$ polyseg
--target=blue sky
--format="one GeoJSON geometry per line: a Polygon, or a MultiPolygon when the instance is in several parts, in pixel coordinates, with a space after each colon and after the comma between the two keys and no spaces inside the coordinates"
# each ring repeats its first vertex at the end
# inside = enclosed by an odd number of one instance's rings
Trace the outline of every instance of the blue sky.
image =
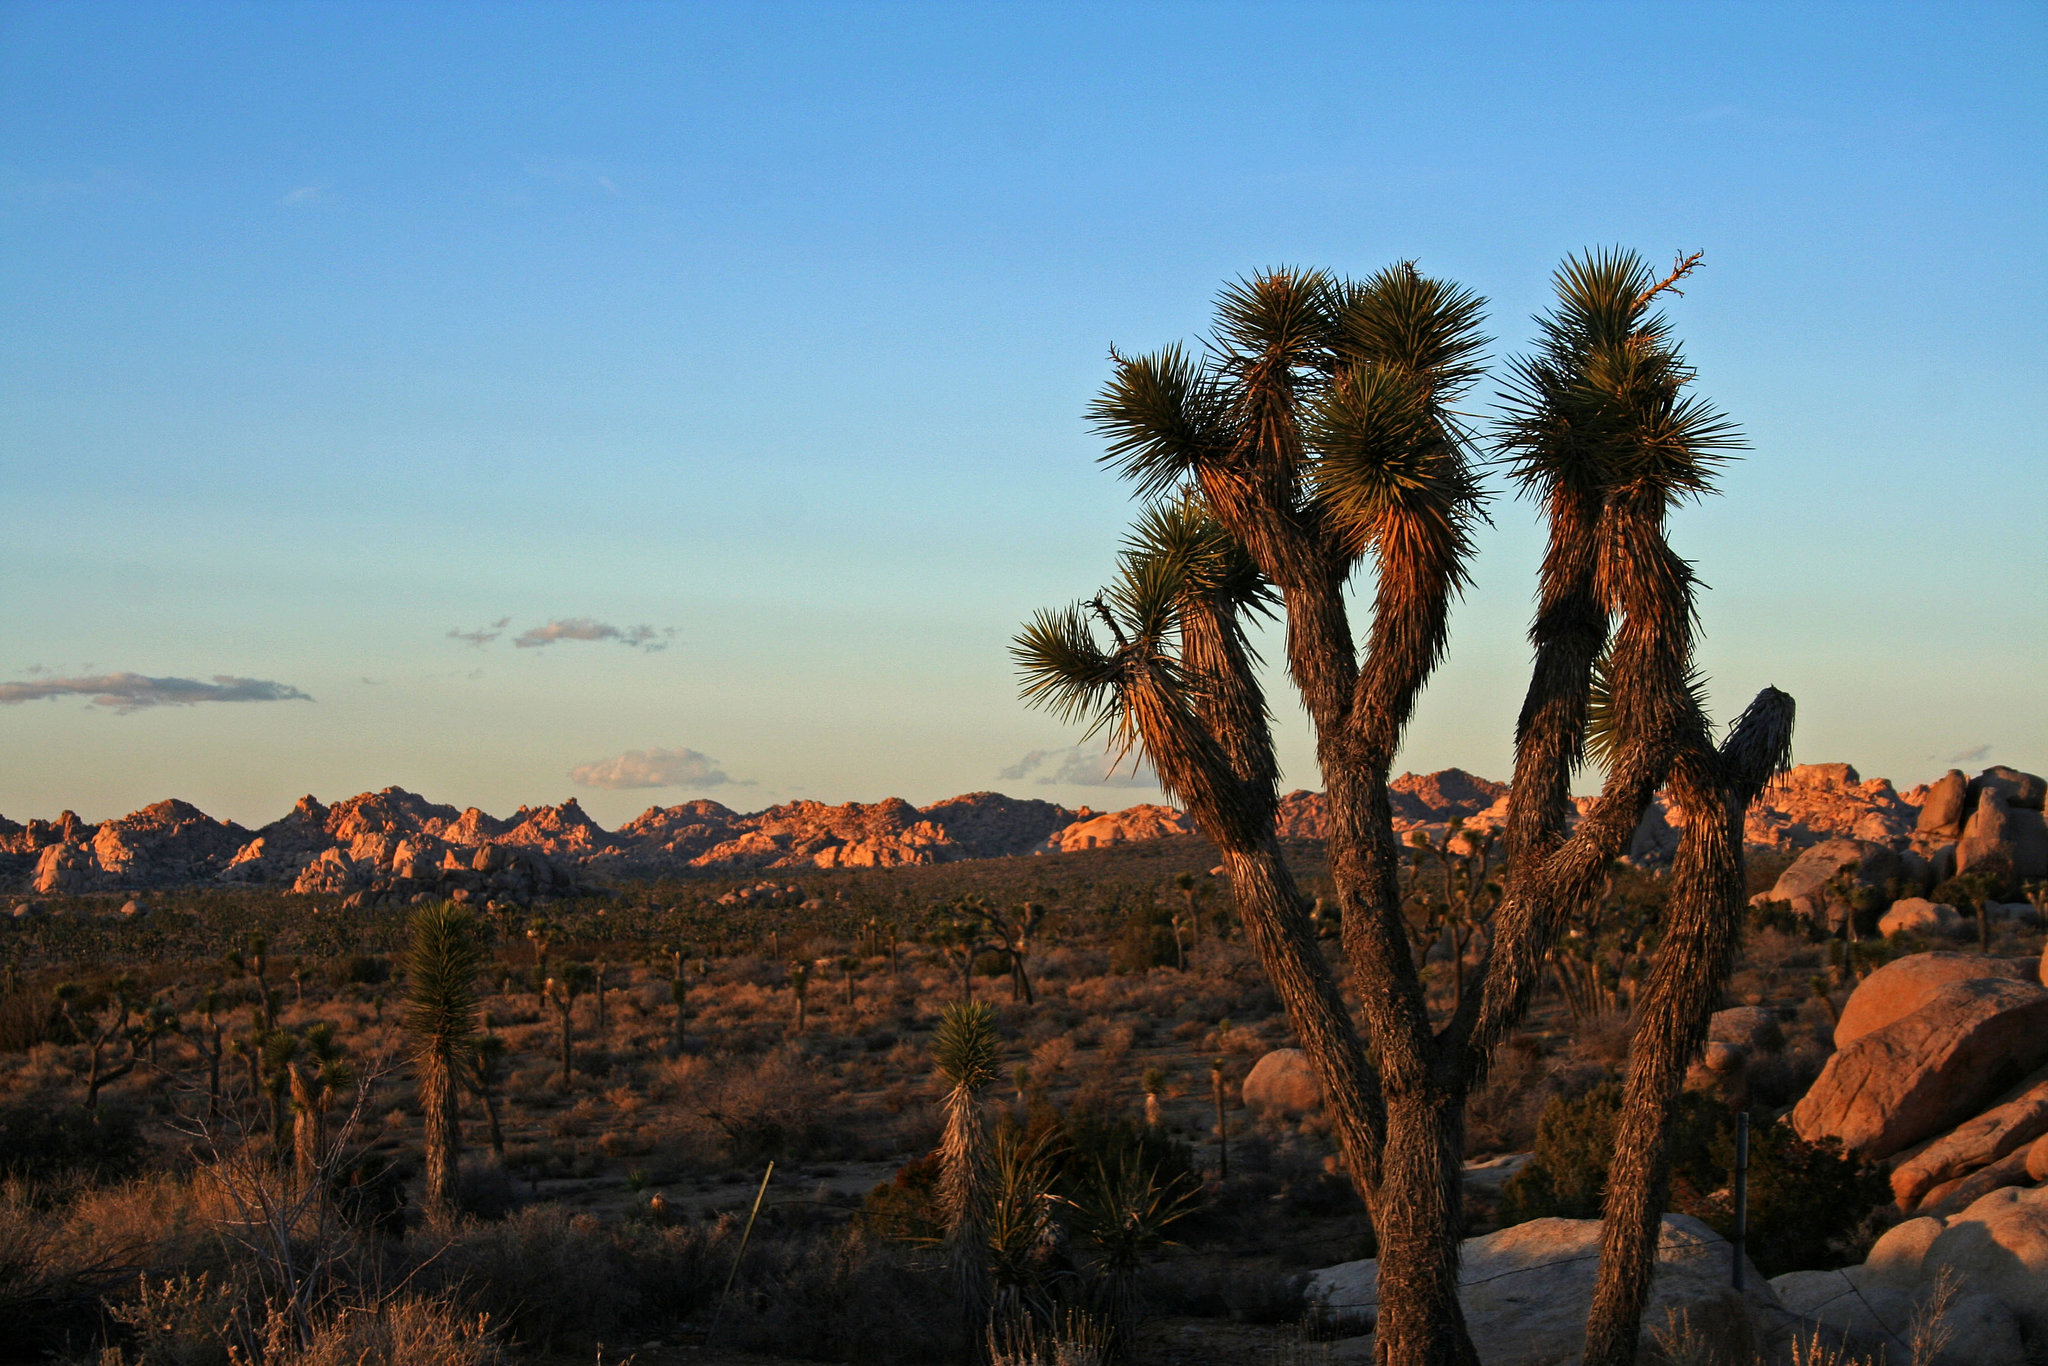
{"type": "MultiPolygon", "coordinates": [[[[1723,717],[1768,682],[1800,699],[1799,753],[1913,783],[1956,763],[2048,768],[2048,454],[2042,438],[2048,9],[2038,4],[1914,6],[1411,5],[1,5],[0,28],[0,812],[108,817],[172,793],[248,823],[273,818],[303,791],[331,798],[393,783],[497,812],[576,794],[605,821],[700,794],[748,809],[786,798],[929,800],[985,786],[1103,807],[1151,794],[1085,784],[1061,726],[1018,705],[1004,645],[1028,612],[1093,589],[1130,509],[1081,418],[1114,344],[1138,350],[1197,333],[1223,280],[1280,262],[1362,273],[1404,257],[1486,294],[1499,356],[1524,345],[1558,259],[1591,244],[1706,251],[1706,267],[1671,310],[1708,394],[1742,424],[1755,449],[1676,530],[1707,582],[1704,661],[1723,717]]],[[[1538,533],[1528,508],[1505,498],[1401,763],[1507,775],[1538,533]]],[[[1288,780],[1318,786],[1304,729],[1283,696],[1288,780]]]]}

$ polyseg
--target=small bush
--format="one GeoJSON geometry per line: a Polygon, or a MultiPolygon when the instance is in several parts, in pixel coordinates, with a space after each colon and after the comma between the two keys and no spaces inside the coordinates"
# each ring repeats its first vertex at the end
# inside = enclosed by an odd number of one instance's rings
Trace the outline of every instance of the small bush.
{"type": "Polygon", "coordinates": [[[77,1177],[103,1182],[129,1177],[140,1170],[145,1150],[135,1117],[125,1110],[104,1105],[91,1113],[68,1101],[50,1098],[0,1106],[0,1176],[38,1183],[77,1177]]]}
{"type": "Polygon", "coordinates": [[[939,1273],[918,1266],[905,1254],[856,1230],[840,1235],[767,1244],[748,1254],[742,1290],[736,1290],[720,1331],[721,1340],[744,1349],[819,1360],[885,1363],[957,1363],[971,1356],[961,1310],[939,1273]]]}
{"type": "MultiPolygon", "coordinates": [[[[1766,1277],[1797,1269],[1825,1269],[1854,1259],[1853,1233],[1891,1193],[1881,1168],[1844,1154],[1832,1143],[1809,1144],[1788,1127],[1776,1124],[1751,1130],[1747,1248],[1766,1277]]],[[[1621,1105],[1621,1085],[1609,1082],[1572,1099],[1557,1098],[1544,1110],[1531,1163],[1507,1183],[1502,1199],[1502,1222],[1507,1225],[1541,1217],[1595,1218],[1600,1215],[1621,1105]]],[[[1701,1218],[1725,1237],[1734,1231],[1732,1198],[1727,1191],[1734,1163],[1734,1116],[1722,1103],[1689,1091],[1681,1097],[1672,1139],[1671,1209],[1701,1218]]]]}
{"type": "Polygon", "coordinates": [[[566,1334],[605,1334],[623,1329],[662,1330],[710,1302],[727,1264],[723,1230],[609,1221],[549,1204],[522,1208],[498,1223],[464,1223],[428,1260],[421,1275],[431,1284],[455,1295],[520,1341],[545,1345],[566,1334]]]}
{"type": "Polygon", "coordinates": [[[1133,910],[1110,948],[1109,969],[1117,975],[1141,974],[1157,967],[1179,966],[1180,956],[1173,931],[1170,912],[1154,907],[1133,910]]]}

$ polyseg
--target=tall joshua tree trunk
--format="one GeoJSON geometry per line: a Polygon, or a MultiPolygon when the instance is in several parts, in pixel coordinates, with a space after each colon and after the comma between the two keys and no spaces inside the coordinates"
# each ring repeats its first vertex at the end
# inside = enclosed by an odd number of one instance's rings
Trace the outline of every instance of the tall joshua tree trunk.
{"type": "Polygon", "coordinates": [[[981,1096],[996,1080],[1001,1047],[992,1007],[958,1002],[945,1008],[934,1042],[934,1061],[948,1088],[943,1104],[945,1119],[939,1152],[941,1162],[940,1203],[947,1222],[947,1248],[966,1317],[969,1340],[978,1342],[986,1331],[989,1300],[987,1229],[989,1193],[988,1135],[981,1111],[981,1096]]]}
{"type": "Polygon", "coordinates": [[[1600,1268],[1588,1324],[1586,1366],[1628,1366],[1635,1358],[1670,1182],[1672,1116],[1687,1068],[1703,1044],[1730,969],[1744,906],[1743,818],[1747,807],[1788,761],[1793,708],[1791,698],[1771,688],[1751,705],[1718,752],[1694,745],[1675,763],[1671,792],[1686,821],[1675,863],[1665,936],[1646,988],[1637,1000],[1637,1019],[1606,1198],[1600,1268]]]}
{"type": "Polygon", "coordinates": [[[1459,1179],[1465,1098],[1528,1005],[1546,948],[1631,835],[1697,726],[1689,687],[1692,579],[1664,541],[1664,512],[1674,500],[1707,492],[1716,450],[1737,444],[1724,420],[1682,392],[1691,377],[1650,303],[1692,268],[1692,257],[1659,282],[1627,253],[1567,261],[1536,355],[1518,363],[1503,440],[1522,488],[1543,507],[1550,531],[1534,628],[1535,662],[1518,732],[1507,880],[1481,964],[1445,1019],[1433,1014],[1403,923],[1388,776],[1417,696],[1441,656],[1482,501],[1453,401],[1479,374],[1478,299],[1401,265],[1358,285],[1281,271],[1226,288],[1206,362],[1176,349],[1125,359],[1092,413],[1115,462],[1148,500],[1171,494],[1179,504],[1142,516],[1110,590],[1063,613],[1041,613],[1016,642],[1027,697],[1142,746],[1162,780],[1224,853],[1249,933],[1322,1083],[1346,1157],[1381,1237],[1379,1356],[1401,1366],[1467,1366],[1475,1360],[1457,1301],[1459,1179]],[[1327,801],[1330,863],[1362,1019],[1351,1021],[1276,850],[1270,732],[1240,624],[1276,603],[1285,611],[1287,669],[1315,730],[1327,801]],[[1586,818],[1568,830],[1570,777],[1584,756],[1596,660],[1609,649],[1608,725],[1615,737],[1602,794],[1586,818]],[[1345,587],[1363,559],[1374,561],[1372,620],[1362,650],[1349,625],[1345,587]]]}
{"type": "Polygon", "coordinates": [[[425,1187],[424,1202],[430,1218],[444,1221],[455,1214],[456,1179],[461,1147],[457,1079],[473,1048],[479,1011],[474,982],[484,963],[472,920],[466,912],[447,902],[425,906],[413,916],[408,964],[409,999],[405,1025],[411,1038],[416,1082],[423,1115],[425,1187]]]}

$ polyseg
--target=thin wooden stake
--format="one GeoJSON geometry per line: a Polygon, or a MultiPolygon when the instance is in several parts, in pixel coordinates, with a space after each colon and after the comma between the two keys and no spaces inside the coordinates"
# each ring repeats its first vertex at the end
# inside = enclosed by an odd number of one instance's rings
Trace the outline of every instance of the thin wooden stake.
{"type": "Polygon", "coordinates": [[[716,1331],[727,1299],[735,1281],[767,1188],[774,1169],[775,1164],[771,1159],[764,1174],[731,1271],[722,1291],[712,1322],[706,1334],[705,1344],[708,1345],[716,1331]]]}

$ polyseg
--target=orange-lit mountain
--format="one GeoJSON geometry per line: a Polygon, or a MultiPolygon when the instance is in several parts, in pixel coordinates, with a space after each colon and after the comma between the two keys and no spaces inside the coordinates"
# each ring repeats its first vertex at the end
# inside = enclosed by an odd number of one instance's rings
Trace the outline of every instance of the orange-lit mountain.
{"type": "MultiPolygon", "coordinates": [[[[0,882],[44,892],[144,889],[226,882],[342,896],[397,884],[419,889],[476,883],[520,897],[565,892],[582,883],[716,870],[884,867],[1081,850],[1190,833],[1193,824],[1173,808],[1147,804],[1107,813],[981,791],[918,807],[900,799],[831,805],[806,799],[743,814],[710,799],[654,808],[608,832],[573,800],[495,818],[473,807],[462,811],[394,787],[326,805],[308,795],[282,818],[254,831],[213,819],[182,800],[165,800],[117,820],[88,824],[71,813],[22,825],[0,816],[0,882]]],[[[1931,841],[1920,812],[1928,787],[1898,793],[1885,779],[1864,781],[1846,764],[1803,765],[1771,789],[1749,814],[1746,834],[1752,849],[1787,851],[1844,838],[1898,847],[1931,841]]],[[[1497,830],[1505,823],[1508,788],[1457,769],[1395,779],[1391,792],[1398,830],[1441,834],[1454,819],[1470,830],[1497,830]]],[[[1284,838],[1318,841],[1328,833],[1322,794],[1296,791],[1282,800],[1279,828],[1284,838]]],[[[1669,858],[1677,833],[1659,802],[1643,823],[1630,854],[1643,863],[1669,858]]],[[[1973,793],[1980,782],[1955,773],[1935,787],[1973,793]]]]}

